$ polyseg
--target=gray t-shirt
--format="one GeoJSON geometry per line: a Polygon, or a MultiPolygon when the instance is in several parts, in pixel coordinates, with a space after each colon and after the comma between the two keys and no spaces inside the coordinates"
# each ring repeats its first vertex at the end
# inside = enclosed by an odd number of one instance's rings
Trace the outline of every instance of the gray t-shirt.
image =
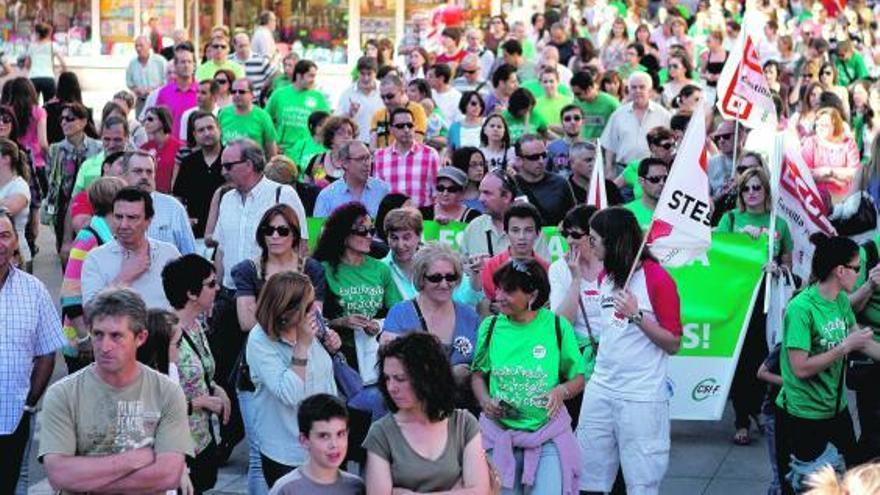
{"type": "Polygon", "coordinates": [[[314,481],[302,472],[301,468],[298,468],[277,480],[268,495],[301,495],[305,494],[328,495],[365,495],[365,485],[360,477],[340,470],[338,479],[333,484],[322,484],[314,481]]]}
{"type": "Polygon", "coordinates": [[[450,490],[458,483],[463,474],[462,463],[465,446],[479,433],[479,424],[475,417],[466,410],[457,409],[450,415],[448,423],[448,434],[446,447],[440,457],[434,460],[427,459],[414,451],[405,438],[392,414],[387,415],[373,424],[363,444],[364,448],[388,461],[391,468],[393,486],[403,488],[417,492],[429,492],[450,490]]]}

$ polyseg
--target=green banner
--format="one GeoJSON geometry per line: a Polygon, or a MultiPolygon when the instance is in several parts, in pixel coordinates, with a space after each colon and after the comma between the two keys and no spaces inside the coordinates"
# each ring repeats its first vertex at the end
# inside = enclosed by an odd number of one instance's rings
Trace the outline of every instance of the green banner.
{"type": "Polygon", "coordinates": [[[447,244],[455,250],[459,249],[464,232],[467,224],[463,222],[454,221],[443,224],[431,220],[423,222],[423,227],[422,240],[425,242],[435,241],[447,244]]]}

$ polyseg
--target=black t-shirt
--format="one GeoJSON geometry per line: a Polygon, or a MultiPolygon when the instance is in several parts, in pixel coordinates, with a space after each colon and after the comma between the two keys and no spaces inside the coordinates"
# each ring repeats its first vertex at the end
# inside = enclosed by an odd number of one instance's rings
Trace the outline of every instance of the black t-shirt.
{"type": "Polygon", "coordinates": [[[173,195],[179,198],[186,208],[189,217],[198,220],[192,227],[195,238],[203,238],[211,201],[214,193],[225,181],[222,175],[220,153],[212,164],[206,164],[202,149],[198,151],[191,153],[181,160],[178,175],[173,188],[173,195]]]}
{"type": "Polygon", "coordinates": [[[538,209],[542,217],[544,226],[555,226],[559,224],[565,215],[575,204],[575,199],[567,181],[557,174],[547,172],[539,182],[527,182],[520,175],[515,178],[520,191],[528,197],[529,202],[538,209]]]}
{"type": "MultiPolygon", "coordinates": [[[[610,180],[605,179],[606,198],[609,206],[615,206],[623,203],[623,198],[617,186],[610,180]]],[[[569,177],[568,182],[571,187],[573,194],[578,205],[586,202],[587,189],[581,187],[570,178],[569,177]]]]}

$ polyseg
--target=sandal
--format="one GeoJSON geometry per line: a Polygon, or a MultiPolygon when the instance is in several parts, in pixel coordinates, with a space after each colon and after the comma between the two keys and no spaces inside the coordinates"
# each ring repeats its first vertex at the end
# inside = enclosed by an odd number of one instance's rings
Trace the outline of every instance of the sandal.
{"type": "Polygon", "coordinates": [[[739,428],[736,432],[732,439],[735,444],[742,446],[749,445],[751,442],[751,438],[749,434],[749,430],[746,428],[739,428]]]}

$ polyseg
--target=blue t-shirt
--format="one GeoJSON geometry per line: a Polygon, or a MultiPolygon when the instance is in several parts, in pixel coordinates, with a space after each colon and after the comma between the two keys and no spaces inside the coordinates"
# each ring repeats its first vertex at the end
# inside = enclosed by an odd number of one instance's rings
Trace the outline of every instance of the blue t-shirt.
{"type": "MultiPolygon", "coordinates": [[[[468,306],[453,301],[455,314],[455,324],[451,342],[444,344],[452,365],[471,363],[476,342],[476,332],[479,325],[479,317],[475,310],[468,306]]],[[[419,318],[412,300],[406,300],[395,305],[390,309],[384,322],[383,330],[395,334],[399,334],[414,330],[424,330],[419,318]]]]}

